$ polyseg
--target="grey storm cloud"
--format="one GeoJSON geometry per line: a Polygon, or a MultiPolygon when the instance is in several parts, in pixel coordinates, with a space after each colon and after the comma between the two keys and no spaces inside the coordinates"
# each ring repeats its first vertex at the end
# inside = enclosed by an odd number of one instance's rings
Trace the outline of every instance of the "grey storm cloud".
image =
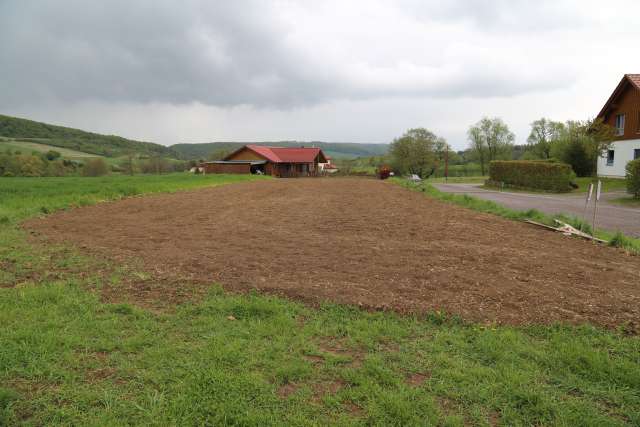
{"type": "MultiPolygon", "coordinates": [[[[513,65],[530,54],[507,38],[529,14],[547,14],[553,2],[538,6],[515,8],[516,1],[401,2],[396,4],[397,16],[389,16],[389,25],[401,18],[409,25],[405,33],[383,28],[385,23],[377,20],[367,21],[369,2],[344,13],[355,18],[362,12],[363,20],[353,25],[363,25],[356,34],[351,34],[345,24],[342,32],[334,32],[332,16],[319,13],[311,31],[304,24],[315,15],[305,2],[294,7],[306,20],[298,21],[284,2],[242,1],[102,1],[70,0],[60,1],[4,0],[0,3],[0,93],[0,107],[38,101],[74,102],[83,101],[186,104],[193,102],[218,106],[250,105],[283,108],[314,104],[339,99],[362,99],[403,96],[460,97],[495,97],[554,89],[570,83],[574,70],[547,64],[524,70],[513,65]],[[482,30],[485,41],[475,41],[473,33],[459,35],[456,40],[446,41],[448,25],[454,30],[467,21],[482,30]],[[488,46],[493,42],[500,44],[496,49],[488,46]],[[495,31],[507,31],[496,37],[495,31]]],[[[572,26],[569,15],[554,11],[555,20],[539,20],[546,26],[572,26]]],[[[339,17],[343,3],[335,3],[335,12],[339,17]]]]}
{"type": "Polygon", "coordinates": [[[303,71],[296,68],[296,58],[288,58],[280,39],[283,30],[264,18],[265,11],[258,2],[252,4],[192,2],[191,3],[153,1],[138,2],[120,1],[98,2],[88,1],[55,2],[17,2],[4,5],[2,21],[2,39],[11,41],[4,45],[5,96],[33,98],[50,97],[71,101],[85,98],[112,101],[119,100],[185,102],[196,100],[213,104],[289,102],[310,98],[320,90],[314,82],[306,81],[303,71]]]}

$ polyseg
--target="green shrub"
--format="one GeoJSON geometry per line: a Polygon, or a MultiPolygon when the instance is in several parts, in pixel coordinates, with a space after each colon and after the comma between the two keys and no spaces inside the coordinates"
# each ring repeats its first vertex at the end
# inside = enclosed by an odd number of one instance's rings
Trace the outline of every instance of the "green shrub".
{"type": "Polygon", "coordinates": [[[640,159],[636,159],[628,163],[626,167],[626,181],[627,191],[632,194],[634,198],[640,198],[640,159]]]}
{"type": "Polygon", "coordinates": [[[586,142],[582,139],[578,139],[574,140],[571,140],[566,146],[564,151],[563,160],[572,167],[573,171],[578,175],[576,176],[585,177],[592,176],[594,171],[595,163],[592,153],[589,152],[588,142],[586,142]]]}
{"type": "Polygon", "coordinates": [[[105,161],[101,158],[95,158],[89,160],[84,164],[83,171],[83,176],[90,177],[96,177],[106,175],[108,172],[108,167],[105,161]]]}
{"type": "Polygon", "coordinates": [[[575,176],[570,165],[562,163],[534,161],[491,161],[489,169],[489,181],[493,183],[503,183],[509,186],[544,190],[558,192],[567,192],[571,190],[571,183],[575,176]]]}

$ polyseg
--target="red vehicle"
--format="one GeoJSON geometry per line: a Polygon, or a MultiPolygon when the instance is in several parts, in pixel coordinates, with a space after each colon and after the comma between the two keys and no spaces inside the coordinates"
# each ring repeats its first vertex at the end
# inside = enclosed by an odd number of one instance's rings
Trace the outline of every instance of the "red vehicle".
{"type": "Polygon", "coordinates": [[[383,180],[388,178],[391,176],[392,172],[390,168],[388,166],[384,165],[383,164],[378,170],[377,174],[379,178],[383,180]]]}

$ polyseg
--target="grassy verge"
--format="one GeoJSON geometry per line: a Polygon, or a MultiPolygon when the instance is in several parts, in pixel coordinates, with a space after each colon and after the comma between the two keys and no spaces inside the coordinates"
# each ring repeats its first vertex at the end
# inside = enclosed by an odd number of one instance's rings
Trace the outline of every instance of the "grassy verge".
{"type": "Polygon", "coordinates": [[[640,207],[640,199],[631,197],[622,197],[624,198],[619,198],[611,200],[611,202],[624,206],[631,207],[640,207]]]}
{"type": "Polygon", "coordinates": [[[601,239],[608,241],[610,245],[622,248],[633,253],[640,254],[640,239],[627,236],[619,232],[612,232],[598,229],[593,232],[590,225],[581,219],[574,216],[560,215],[549,215],[534,209],[524,211],[514,210],[501,205],[492,201],[485,200],[464,194],[458,194],[442,192],[427,183],[417,185],[405,180],[396,178],[392,180],[401,186],[425,193],[431,197],[441,200],[453,203],[478,211],[494,214],[509,219],[522,221],[528,219],[543,223],[549,225],[556,225],[553,220],[557,219],[567,223],[585,232],[592,234],[601,239]]]}
{"type": "Polygon", "coordinates": [[[560,195],[575,194],[579,190],[563,192],[550,191],[539,189],[521,187],[517,187],[506,185],[503,187],[499,185],[488,183],[486,183],[480,187],[487,190],[510,192],[513,193],[544,194],[551,195],[560,195]]]}
{"type": "MultiPolygon", "coordinates": [[[[549,194],[560,195],[565,194],[572,195],[586,193],[588,190],[590,183],[594,182],[592,177],[584,177],[580,178],[576,178],[574,181],[579,187],[569,192],[563,193],[554,192],[537,189],[526,189],[514,187],[505,187],[503,191],[514,192],[549,194]]],[[[624,179],[606,178],[598,178],[602,183],[602,192],[621,191],[626,191],[626,184],[624,179]]],[[[483,188],[494,190],[503,190],[499,187],[490,185],[484,185],[483,188]]]]}
{"type": "Polygon", "coordinates": [[[429,178],[425,181],[428,183],[437,183],[441,184],[448,183],[467,183],[472,184],[483,183],[489,178],[486,176],[472,176],[468,177],[449,177],[446,181],[444,177],[434,178],[429,178]]]}
{"type": "Polygon", "coordinates": [[[133,185],[140,193],[175,190],[235,181],[237,177],[142,177],[106,179],[68,178],[69,183],[48,179],[12,180],[20,185],[3,185],[2,200],[10,203],[3,214],[8,220],[0,225],[0,264],[7,275],[0,277],[0,416],[0,425],[381,425],[571,425],[616,426],[640,424],[640,338],[587,326],[545,326],[511,327],[471,324],[435,311],[415,318],[388,313],[371,313],[333,304],[314,309],[287,300],[254,294],[230,295],[214,285],[203,299],[182,305],[169,312],[152,312],[127,304],[103,303],[92,289],[120,284],[125,273],[116,268],[109,277],[99,274],[105,261],[81,255],[74,250],[31,245],[17,226],[19,220],[47,211],[126,196],[126,188],[133,185]]]}
{"type": "MultiPolygon", "coordinates": [[[[626,191],[626,182],[624,179],[608,178],[598,178],[602,183],[602,192],[621,191],[626,191]]],[[[589,183],[593,182],[593,178],[587,177],[577,178],[574,181],[578,184],[579,188],[573,191],[573,193],[586,193],[588,190],[589,183]]]]}

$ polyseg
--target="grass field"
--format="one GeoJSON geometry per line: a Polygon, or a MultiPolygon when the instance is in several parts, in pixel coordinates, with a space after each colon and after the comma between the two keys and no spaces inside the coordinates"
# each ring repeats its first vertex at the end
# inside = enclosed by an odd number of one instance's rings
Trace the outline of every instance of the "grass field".
{"type": "Polygon", "coordinates": [[[213,284],[204,298],[163,311],[146,310],[126,303],[110,304],[101,302],[96,291],[105,286],[116,286],[131,275],[144,275],[144,271],[125,271],[103,259],[97,259],[67,247],[50,247],[30,242],[19,226],[20,220],[61,209],[152,192],[173,191],[242,181],[253,177],[170,175],[92,178],[0,178],[0,354],[0,424],[55,425],[437,425],[570,425],[597,426],[638,425],[640,421],[640,339],[622,332],[564,325],[515,327],[466,323],[439,311],[418,316],[403,316],[383,312],[371,313],[347,306],[325,305],[314,309],[283,299],[255,294],[229,295],[213,284]]]}
{"type": "Polygon", "coordinates": [[[31,154],[32,152],[45,153],[51,150],[59,152],[63,158],[74,160],[85,160],[88,158],[102,157],[100,156],[70,149],[48,145],[44,139],[40,142],[32,141],[25,141],[6,138],[2,138],[0,141],[0,153],[9,149],[15,152],[15,151],[19,151],[23,154],[31,154]]]}
{"type": "MultiPolygon", "coordinates": [[[[31,138],[27,141],[21,139],[19,140],[4,137],[0,137],[0,153],[10,149],[13,152],[19,151],[23,154],[30,154],[34,152],[39,153],[45,153],[52,150],[60,153],[62,158],[76,161],[83,162],[89,159],[97,158],[101,158],[109,165],[117,165],[122,163],[128,158],[124,156],[116,157],[106,157],[95,154],[92,154],[67,148],[51,145],[47,143],[48,139],[41,139],[31,138]]],[[[166,159],[170,162],[178,162],[174,159],[166,159]]]]}

